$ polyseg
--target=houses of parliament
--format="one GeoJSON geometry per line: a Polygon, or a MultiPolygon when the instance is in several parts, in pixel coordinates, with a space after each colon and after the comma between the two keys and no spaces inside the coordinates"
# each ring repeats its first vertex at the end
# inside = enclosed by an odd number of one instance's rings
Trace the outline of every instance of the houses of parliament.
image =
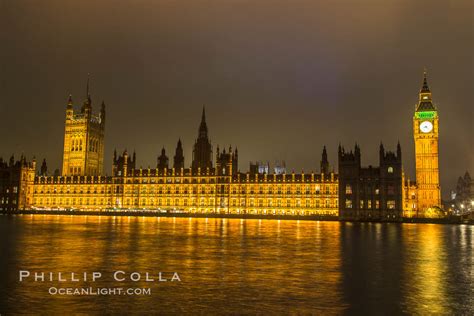
{"type": "Polygon", "coordinates": [[[181,139],[177,143],[173,156],[169,156],[163,147],[154,168],[136,168],[136,153],[114,151],[111,176],[104,176],[104,157],[106,110],[105,102],[101,103],[98,113],[94,113],[88,82],[85,100],[80,109],[76,109],[71,95],[65,107],[65,124],[62,174],[48,175],[45,160],[37,170],[36,160],[28,161],[23,155],[18,161],[12,156],[7,162],[0,158],[0,211],[10,211],[32,209],[57,210],[141,210],[194,213],[320,216],[338,218],[342,220],[400,220],[405,217],[431,217],[441,206],[439,181],[438,152],[439,118],[437,109],[433,103],[425,72],[413,118],[413,133],[415,149],[416,181],[408,180],[403,171],[401,145],[397,145],[395,151],[387,151],[382,143],[379,148],[379,166],[362,167],[360,147],[356,144],[352,150],[340,145],[338,151],[338,174],[329,167],[327,148],[323,148],[318,173],[289,173],[283,168],[273,171],[252,164],[248,172],[240,172],[238,168],[239,153],[237,148],[214,148],[210,141],[205,109],[203,108],[190,164],[186,164],[181,139]]]}

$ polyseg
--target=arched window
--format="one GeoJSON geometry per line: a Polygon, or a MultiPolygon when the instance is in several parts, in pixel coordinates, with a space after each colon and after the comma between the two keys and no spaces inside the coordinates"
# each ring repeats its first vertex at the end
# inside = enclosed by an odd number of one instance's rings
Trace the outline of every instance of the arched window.
{"type": "Polygon", "coordinates": [[[389,167],[388,168],[388,173],[393,173],[393,167],[391,166],[389,167]]]}

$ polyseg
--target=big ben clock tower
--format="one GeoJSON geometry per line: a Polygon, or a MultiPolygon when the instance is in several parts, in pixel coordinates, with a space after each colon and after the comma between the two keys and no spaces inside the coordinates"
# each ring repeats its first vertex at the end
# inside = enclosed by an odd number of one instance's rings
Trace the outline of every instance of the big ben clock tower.
{"type": "Polygon", "coordinates": [[[432,95],[427,82],[426,70],[424,73],[423,85],[419,94],[419,100],[414,114],[413,121],[415,149],[416,163],[416,178],[418,202],[418,210],[423,213],[427,210],[433,207],[441,207],[441,198],[439,182],[438,151],[439,123],[438,112],[432,101],[432,95]]]}

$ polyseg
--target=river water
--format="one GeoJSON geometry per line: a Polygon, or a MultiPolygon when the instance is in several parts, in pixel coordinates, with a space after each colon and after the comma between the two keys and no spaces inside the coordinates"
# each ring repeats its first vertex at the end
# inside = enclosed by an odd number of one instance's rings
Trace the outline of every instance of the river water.
{"type": "Polygon", "coordinates": [[[51,215],[21,215],[17,216],[0,216],[1,247],[0,272],[0,314],[20,313],[105,313],[218,314],[387,314],[474,314],[474,226],[456,225],[378,223],[347,223],[315,221],[124,217],[51,215]],[[65,295],[53,292],[63,290],[89,289],[91,294],[98,288],[119,288],[151,292],[140,295],[65,295]],[[91,282],[92,272],[101,272],[101,277],[91,282]],[[59,271],[65,281],[57,281],[59,271]],[[153,281],[145,281],[147,271],[153,281]],[[20,270],[25,275],[20,283],[20,270]],[[113,278],[118,270],[118,280],[113,278]],[[41,272],[46,278],[41,282],[41,272]],[[138,276],[140,281],[130,281],[138,276]],[[51,272],[53,281],[48,280],[51,272]]]}

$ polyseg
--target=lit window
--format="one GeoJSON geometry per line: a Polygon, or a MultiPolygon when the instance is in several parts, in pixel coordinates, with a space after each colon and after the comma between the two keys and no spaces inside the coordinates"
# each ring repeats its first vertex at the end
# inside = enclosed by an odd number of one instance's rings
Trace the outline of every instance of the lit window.
{"type": "Polygon", "coordinates": [[[389,166],[391,167],[388,167],[388,173],[393,173],[393,167],[389,166]]]}
{"type": "Polygon", "coordinates": [[[352,200],[348,199],[345,201],[345,204],[346,208],[351,209],[352,207],[352,200]]]}
{"type": "Polygon", "coordinates": [[[352,189],[351,185],[347,184],[345,188],[345,193],[348,194],[352,194],[352,189]]]}
{"type": "Polygon", "coordinates": [[[388,201],[387,202],[387,208],[390,209],[395,209],[395,202],[394,200],[390,200],[388,201]]]}

